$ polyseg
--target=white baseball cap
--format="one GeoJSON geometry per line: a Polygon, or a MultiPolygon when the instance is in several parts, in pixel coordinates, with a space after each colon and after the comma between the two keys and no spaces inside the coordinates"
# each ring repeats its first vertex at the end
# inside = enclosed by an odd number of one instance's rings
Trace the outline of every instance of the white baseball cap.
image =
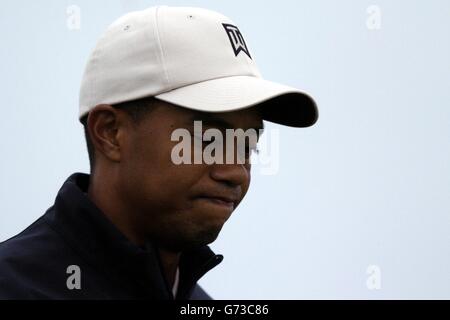
{"type": "Polygon", "coordinates": [[[98,41],[87,62],[81,85],[79,101],[79,115],[80,119],[98,104],[114,104],[151,96],[179,106],[195,110],[210,112],[222,112],[238,110],[254,106],[261,108],[263,119],[277,123],[295,127],[307,127],[312,125],[318,120],[318,111],[315,101],[307,94],[295,88],[269,81],[263,79],[256,65],[253,55],[237,26],[227,17],[219,13],[202,8],[158,6],[124,15],[111,24],[98,41]]]}

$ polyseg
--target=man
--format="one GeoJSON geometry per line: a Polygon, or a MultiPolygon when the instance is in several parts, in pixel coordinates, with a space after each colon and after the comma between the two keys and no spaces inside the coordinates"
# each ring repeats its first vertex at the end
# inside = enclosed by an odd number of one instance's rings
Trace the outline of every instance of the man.
{"type": "MultiPolygon", "coordinates": [[[[212,252],[208,245],[216,239],[223,225],[245,196],[250,184],[250,155],[255,146],[248,142],[242,154],[228,141],[213,152],[231,156],[232,162],[174,162],[180,141],[174,138],[178,129],[195,136],[199,120],[203,129],[213,129],[220,133],[230,130],[261,130],[265,120],[295,127],[309,127],[317,121],[318,113],[314,100],[299,90],[262,79],[242,34],[233,22],[219,13],[197,8],[159,6],[127,14],[113,23],[99,40],[87,63],[80,91],[80,121],[84,126],[92,174],[74,173],[68,178],[59,191],[54,203],[45,214],[20,234],[0,244],[0,299],[208,299],[212,298],[196,283],[202,276],[222,261],[223,257],[212,252]]],[[[191,142],[181,153],[186,154],[198,152],[198,144],[191,142]]],[[[202,138],[200,154],[215,140],[202,138]]]]}

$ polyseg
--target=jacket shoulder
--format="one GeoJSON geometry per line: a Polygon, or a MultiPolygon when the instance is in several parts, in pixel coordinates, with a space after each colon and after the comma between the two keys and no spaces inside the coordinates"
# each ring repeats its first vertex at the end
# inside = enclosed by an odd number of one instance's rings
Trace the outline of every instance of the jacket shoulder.
{"type": "Polygon", "coordinates": [[[40,282],[53,273],[54,273],[54,251],[61,251],[61,240],[59,236],[44,220],[42,216],[28,227],[18,234],[7,240],[0,243],[0,299],[31,299],[41,297],[40,288],[40,282]]]}

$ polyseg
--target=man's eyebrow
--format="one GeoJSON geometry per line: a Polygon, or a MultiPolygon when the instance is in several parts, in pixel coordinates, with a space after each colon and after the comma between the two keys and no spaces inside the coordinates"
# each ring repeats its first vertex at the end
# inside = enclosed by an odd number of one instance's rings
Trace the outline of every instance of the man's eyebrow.
{"type": "MultiPolygon", "coordinates": [[[[210,125],[219,127],[225,129],[230,128],[234,128],[234,125],[233,125],[228,121],[219,116],[216,115],[212,113],[206,113],[200,112],[194,114],[189,118],[189,122],[193,125],[194,121],[201,121],[206,125],[210,125]]],[[[262,122],[262,126],[258,125],[254,127],[245,128],[241,128],[245,131],[248,129],[252,128],[256,130],[264,130],[265,126],[263,120],[262,122]]]]}

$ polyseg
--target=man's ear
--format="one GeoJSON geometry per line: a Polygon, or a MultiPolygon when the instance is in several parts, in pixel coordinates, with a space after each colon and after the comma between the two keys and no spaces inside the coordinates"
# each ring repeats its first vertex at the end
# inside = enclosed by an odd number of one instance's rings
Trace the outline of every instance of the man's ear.
{"type": "Polygon", "coordinates": [[[104,158],[114,162],[120,162],[121,158],[121,137],[123,133],[124,118],[122,112],[116,108],[106,104],[101,104],[90,110],[87,120],[87,127],[93,145],[95,149],[96,159],[104,158]]]}

